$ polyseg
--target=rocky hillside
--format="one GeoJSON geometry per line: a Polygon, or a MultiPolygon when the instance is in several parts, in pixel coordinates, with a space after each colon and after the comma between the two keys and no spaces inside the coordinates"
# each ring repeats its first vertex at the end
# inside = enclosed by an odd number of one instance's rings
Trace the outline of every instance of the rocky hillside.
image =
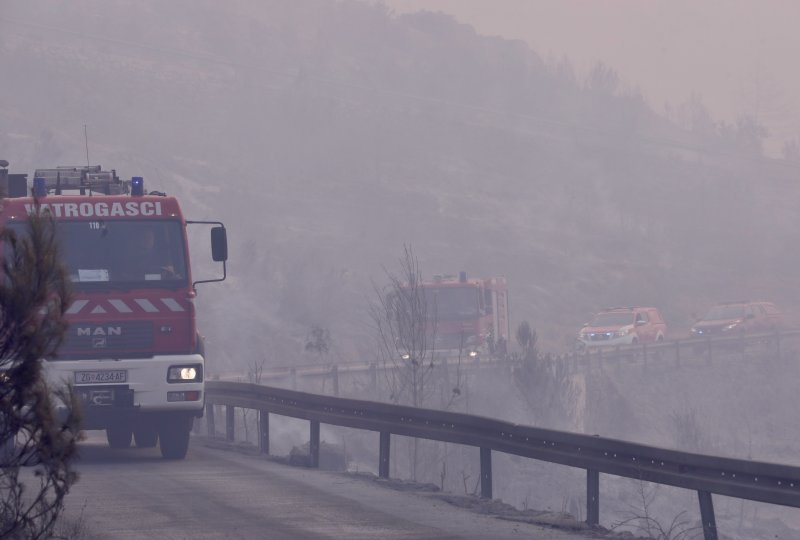
{"type": "MultiPolygon", "coordinates": [[[[565,348],[579,325],[596,309],[607,305],[646,304],[660,305],[676,333],[685,331],[691,316],[719,300],[757,297],[772,300],[791,312],[800,302],[797,285],[798,165],[761,158],[752,131],[745,124],[717,130],[684,130],[653,113],[634,92],[619,89],[612,69],[599,67],[585,80],[578,80],[566,61],[547,61],[521,43],[485,37],[441,14],[395,15],[383,8],[352,1],[302,0],[179,1],[83,0],[53,3],[4,0],[0,18],[0,151],[16,171],[84,161],[83,125],[88,124],[91,160],[116,169],[123,175],[143,174],[149,186],[182,196],[192,216],[225,220],[231,241],[230,282],[200,290],[204,328],[220,369],[242,367],[249,359],[264,356],[275,365],[301,361],[304,337],[313,324],[331,329],[335,358],[369,357],[372,351],[366,306],[386,267],[393,267],[405,243],[413,246],[425,274],[467,272],[473,275],[506,275],[512,292],[512,323],[527,319],[539,330],[546,348],[565,348]]],[[[199,272],[212,270],[196,261],[199,272]]]]}

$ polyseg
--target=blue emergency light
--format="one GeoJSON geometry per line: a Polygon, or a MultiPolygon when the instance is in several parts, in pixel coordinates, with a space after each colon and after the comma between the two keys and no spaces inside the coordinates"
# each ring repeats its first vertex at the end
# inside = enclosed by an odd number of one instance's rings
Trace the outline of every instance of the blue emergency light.
{"type": "Polygon", "coordinates": [[[144,196],[144,190],[143,177],[131,177],[131,196],[144,196]]]}
{"type": "Polygon", "coordinates": [[[35,177],[33,181],[33,195],[36,197],[45,197],[47,194],[46,179],[43,177],[35,177]]]}

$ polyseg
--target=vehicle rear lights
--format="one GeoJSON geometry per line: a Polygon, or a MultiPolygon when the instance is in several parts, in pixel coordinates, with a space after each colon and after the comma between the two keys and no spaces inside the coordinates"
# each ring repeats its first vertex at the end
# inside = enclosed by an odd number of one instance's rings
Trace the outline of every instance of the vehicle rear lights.
{"type": "Polygon", "coordinates": [[[167,402],[184,402],[199,401],[201,392],[199,391],[171,391],[167,393],[167,402]]]}
{"type": "Polygon", "coordinates": [[[143,177],[131,177],[131,196],[144,196],[144,190],[143,177]]]}
{"type": "Polygon", "coordinates": [[[202,368],[202,364],[193,364],[191,365],[182,365],[169,367],[167,377],[167,382],[171,383],[184,382],[199,382],[203,380],[202,368]]]}

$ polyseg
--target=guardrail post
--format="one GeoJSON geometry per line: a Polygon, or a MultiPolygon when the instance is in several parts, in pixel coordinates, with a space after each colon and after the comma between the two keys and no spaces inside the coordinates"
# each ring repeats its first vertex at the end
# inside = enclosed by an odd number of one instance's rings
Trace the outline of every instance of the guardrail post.
{"type": "Polygon", "coordinates": [[[291,386],[292,390],[297,390],[297,371],[295,367],[291,367],[293,368],[290,368],[290,378],[291,386]]]}
{"type": "Polygon", "coordinates": [[[603,352],[602,348],[598,348],[598,367],[599,371],[603,371],[603,352]]]}
{"type": "Polygon", "coordinates": [[[780,329],[776,329],[776,333],[775,337],[776,341],[776,356],[778,361],[782,360],[781,359],[781,338],[780,329]]]}
{"type": "Polygon", "coordinates": [[[481,483],[481,498],[492,499],[492,462],[491,449],[480,447],[480,461],[481,483]]]}
{"type": "Polygon", "coordinates": [[[704,538],[706,540],[718,540],[712,497],[710,492],[704,491],[697,491],[698,495],[700,507],[704,538]]]}
{"type": "Polygon", "coordinates": [[[712,365],[712,343],[711,338],[709,335],[706,339],[707,349],[707,362],[709,366],[712,365]]]}
{"type": "Polygon", "coordinates": [[[205,411],[207,427],[207,435],[211,437],[216,437],[214,410],[214,405],[208,402],[205,407],[205,411]]]}
{"type": "Polygon", "coordinates": [[[675,364],[677,368],[681,368],[681,361],[680,344],[680,340],[676,340],[675,343],[675,364]]]}
{"type": "Polygon", "coordinates": [[[642,343],[642,347],[643,367],[643,371],[647,373],[648,363],[647,345],[646,343],[642,343]]]}
{"type": "Polygon", "coordinates": [[[333,363],[331,370],[333,388],[333,392],[334,396],[339,396],[339,378],[338,365],[333,363]]]}
{"type": "Polygon", "coordinates": [[[269,454],[270,439],[269,438],[269,412],[266,410],[259,410],[259,446],[261,454],[269,454]]]}
{"type": "Polygon", "coordinates": [[[319,421],[311,420],[310,423],[309,459],[309,466],[312,468],[319,468],[320,439],[320,425],[319,421]]]}
{"type": "Polygon", "coordinates": [[[235,419],[234,415],[235,411],[235,407],[230,405],[226,405],[226,439],[229,441],[234,441],[234,427],[235,419]]]}
{"type": "Polygon", "coordinates": [[[744,332],[741,332],[740,335],[741,352],[742,356],[742,360],[745,361],[746,359],[746,345],[745,336],[744,332]]]}
{"type": "Polygon", "coordinates": [[[370,386],[372,390],[372,396],[378,396],[377,379],[377,363],[370,363],[369,368],[369,374],[370,386]]]}
{"type": "Polygon", "coordinates": [[[586,523],[591,526],[599,525],[599,471],[591,469],[587,469],[587,504],[586,523]]]}
{"type": "Polygon", "coordinates": [[[391,432],[380,432],[379,455],[379,478],[389,478],[390,462],[390,442],[391,432]]]}
{"type": "Polygon", "coordinates": [[[500,361],[506,375],[511,376],[514,371],[512,363],[507,355],[498,355],[496,354],[491,357],[500,361]]]}

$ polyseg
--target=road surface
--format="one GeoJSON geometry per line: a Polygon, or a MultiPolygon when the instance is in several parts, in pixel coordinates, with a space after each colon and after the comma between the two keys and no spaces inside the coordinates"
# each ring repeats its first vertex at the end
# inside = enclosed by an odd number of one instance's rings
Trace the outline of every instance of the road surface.
{"type": "Polygon", "coordinates": [[[458,508],[424,494],[395,491],[366,480],[335,473],[292,467],[227,450],[213,449],[194,439],[185,461],[164,461],[156,449],[110,450],[100,432],[90,432],[90,437],[80,445],[80,456],[77,466],[81,478],[67,497],[66,517],[72,522],[82,514],[84,539],[245,539],[258,538],[281,539],[425,539],[429,538],[468,539],[524,539],[562,540],[587,539],[585,534],[555,530],[534,525],[503,520],[458,508]]]}

